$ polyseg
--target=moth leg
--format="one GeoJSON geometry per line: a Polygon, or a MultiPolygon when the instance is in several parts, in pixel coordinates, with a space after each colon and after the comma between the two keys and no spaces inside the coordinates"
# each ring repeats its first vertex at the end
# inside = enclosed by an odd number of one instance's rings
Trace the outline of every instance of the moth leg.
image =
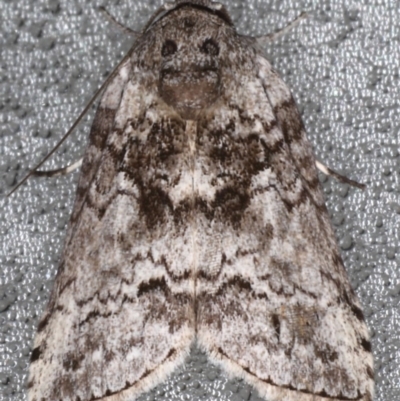
{"type": "Polygon", "coordinates": [[[99,8],[100,12],[102,12],[106,19],[113,24],[118,28],[124,33],[133,36],[137,36],[141,33],[135,31],[130,28],[125,26],[118,21],[116,19],[112,14],[108,12],[108,11],[105,7],[101,6],[99,8]]]}
{"type": "Polygon", "coordinates": [[[306,12],[302,12],[302,13],[286,26],[272,33],[266,35],[260,36],[256,38],[257,42],[261,45],[263,45],[269,42],[271,42],[275,40],[284,35],[297,26],[298,26],[300,22],[304,19],[308,17],[308,15],[306,12]]]}
{"type": "Polygon", "coordinates": [[[59,176],[66,175],[74,171],[79,168],[82,164],[83,158],[82,158],[77,161],[67,166],[58,169],[52,170],[39,170],[34,172],[32,176],[45,177],[54,177],[59,176]]]}
{"type": "Polygon", "coordinates": [[[327,176],[330,176],[334,178],[340,182],[345,183],[363,190],[366,188],[366,185],[350,179],[348,177],[344,176],[333,170],[328,167],[321,162],[317,160],[315,162],[317,169],[327,176]]]}
{"type": "Polygon", "coordinates": [[[83,110],[67,132],[59,141],[47,155],[16,185],[12,191],[8,193],[7,197],[11,196],[15,192],[38,170],[57,150],[71,134],[79,124],[83,118],[89,110],[97,98],[114,78],[118,73],[122,65],[129,59],[130,55],[130,50],[126,56],[122,59],[104,82],[91,98],[83,110]]]}

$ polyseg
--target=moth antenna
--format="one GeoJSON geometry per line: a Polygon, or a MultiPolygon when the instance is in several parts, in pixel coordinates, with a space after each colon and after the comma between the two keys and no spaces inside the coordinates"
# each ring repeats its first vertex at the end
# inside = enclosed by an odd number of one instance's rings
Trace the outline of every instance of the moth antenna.
{"type": "Polygon", "coordinates": [[[79,160],[65,167],[53,170],[43,170],[35,171],[32,176],[43,177],[54,177],[59,176],[66,175],[72,172],[77,169],[82,165],[83,159],[84,158],[80,158],[79,160]]]}
{"type": "Polygon", "coordinates": [[[130,28],[125,26],[116,19],[105,7],[101,6],[100,5],[99,10],[108,21],[114,25],[124,33],[132,36],[136,37],[140,36],[141,32],[135,31],[130,28]]]}
{"type": "Polygon", "coordinates": [[[345,183],[363,190],[365,190],[366,186],[365,184],[357,182],[357,181],[349,179],[349,178],[343,175],[342,175],[328,167],[321,162],[317,160],[316,160],[315,164],[316,164],[317,169],[327,176],[331,176],[340,182],[345,183]]]}
{"type": "Polygon", "coordinates": [[[305,19],[309,16],[306,12],[302,12],[302,13],[286,26],[280,29],[275,32],[265,35],[259,36],[255,38],[258,44],[261,46],[273,41],[284,35],[294,28],[299,25],[301,21],[305,19]]]}
{"type": "Polygon", "coordinates": [[[68,131],[54,147],[30,172],[26,175],[6,197],[10,196],[20,188],[31,176],[35,175],[36,171],[51,157],[64,142],[68,137],[75,129],[93,104],[96,99],[114,77],[121,66],[127,59],[130,55],[131,51],[130,49],[129,51],[115,68],[112,72],[93,96],[68,131]]]}
{"type": "Polygon", "coordinates": [[[171,9],[174,7],[174,3],[165,3],[165,4],[158,8],[146,25],[143,30],[143,32],[146,32],[150,27],[159,17],[162,13],[164,13],[170,9],[171,9]]]}

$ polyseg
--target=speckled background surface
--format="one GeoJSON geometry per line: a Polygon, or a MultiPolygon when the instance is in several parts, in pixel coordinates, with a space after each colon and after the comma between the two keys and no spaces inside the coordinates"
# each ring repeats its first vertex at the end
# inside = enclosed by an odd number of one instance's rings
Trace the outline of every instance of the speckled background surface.
{"type": "MultiPolygon", "coordinates": [[[[266,48],[266,53],[291,88],[298,103],[317,156],[331,167],[369,186],[364,192],[321,176],[328,206],[349,275],[363,306],[372,337],[376,371],[376,401],[396,401],[400,399],[400,287],[399,248],[400,200],[399,179],[400,167],[399,144],[400,110],[400,15],[398,2],[393,0],[347,1],[343,0],[321,1],[294,0],[274,1],[237,1],[226,3],[240,32],[246,34],[263,34],[284,26],[302,11],[309,11],[311,17],[287,35],[266,48]]],[[[27,171],[46,154],[69,127],[107,75],[130,47],[131,39],[109,24],[95,7],[103,5],[122,22],[134,29],[141,28],[162,1],[0,0],[1,41],[0,46],[0,275],[0,400],[24,400],[29,357],[36,325],[48,298],[60,253],[74,197],[77,173],[62,178],[33,179],[10,198],[3,197],[27,171]]],[[[207,362],[207,357],[195,348],[185,366],[153,391],[141,397],[140,401],[183,400],[260,400],[255,391],[240,380],[230,380],[218,369],[207,362]]],[[[93,112],[48,164],[48,168],[56,168],[79,158],[83,151],[93,112]]]]}

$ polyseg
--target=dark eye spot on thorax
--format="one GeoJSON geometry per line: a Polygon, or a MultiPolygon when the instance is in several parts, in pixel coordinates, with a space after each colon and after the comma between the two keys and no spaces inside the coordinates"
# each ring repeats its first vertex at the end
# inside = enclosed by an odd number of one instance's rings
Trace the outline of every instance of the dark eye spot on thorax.
{"type": "Polygon", "coordinates": [[[217,42],[213,39],[211,38],[207,38],[202,44],[200,48],[200,51],[205,54],[213,56],[218,56],[219,52],[219,46],[217,42]]]}
{"type": "Polygon", "coordinates": [[[165,41],[162,47],[161,53],[163,57],[167,57],[173,55],[177,50],[177,45],[175,41],[169,39],[165,41]]]}

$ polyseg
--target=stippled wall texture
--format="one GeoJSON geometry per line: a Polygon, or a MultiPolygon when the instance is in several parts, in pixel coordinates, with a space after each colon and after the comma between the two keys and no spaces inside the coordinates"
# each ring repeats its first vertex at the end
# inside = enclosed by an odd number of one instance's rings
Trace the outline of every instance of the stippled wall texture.
{"type": "MultiPolygon", "coordinates": [[[[400,170],[399,142],[400,112],[400,16],[396,1],[246,1],[226,2],[239,32],[250,35],[267,33],[285,25],[304,10],[311,16],[285,36],[266,48],[266,54],[292,90],[303,116],[309,138],[319,159],[344,174],[368,185],[364,192],[321,176],[328,206],[346,267],[363,307],[372,338],[376,378],[376,401],[395,401],[400,400],[400,277],[398,244],[400,216],[399,174],[400,170]]],[[[1,0],[0,5],[1,50],[0,63],[0,167],[1,171],[0,230],[0,400],[24,400],[29,357],[38,320],[47,301],[61,251],[66,228],[74,197],[77,172],[66,177],[47,179],[32,179],[9,199],[3,197],[24,174],[49,151],[72,123],[96,89],[129,48],[132,40],[107,22],[96,8],[103,4],[121,23],[139,30],[162,2],[156,1],[22,1],[1,0]]],[[[194,348],[184,368],[176,372],[169,380],[141,398],[145,400],[260,400],[255,391],[240,380],[231,380],[208,362],[206,356],[194,348]]],[[[88,115],[83,124],[48,164],[48,168],[65,165],[81,156],[93,112],[88,115]]]]}

